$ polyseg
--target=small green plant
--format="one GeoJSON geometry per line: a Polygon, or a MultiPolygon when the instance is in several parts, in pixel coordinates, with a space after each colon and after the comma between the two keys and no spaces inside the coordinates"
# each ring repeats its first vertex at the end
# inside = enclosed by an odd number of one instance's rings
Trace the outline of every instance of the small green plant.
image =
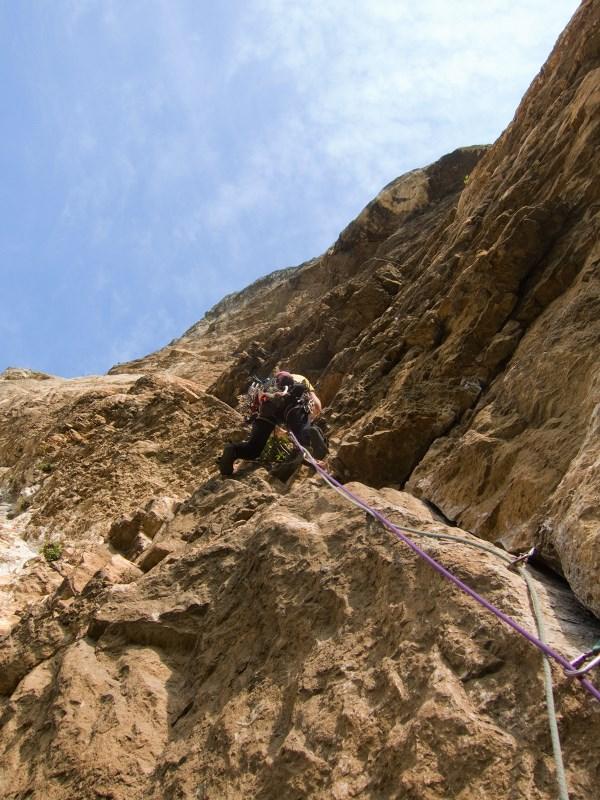
{"type": "Polygon", "coordinates": [[[464,177],[463,182],[465,186],[467,186],[469,182],[470,178],[470,174],[466,174],[464,177]]]}
{"type": "Polygon", "coordinates": [[[42,554],[47,562],[52,562],[58,560],[62,556],[63,547],[60,542],[45,542],[42,548],[42,554]]]}
{"type": "Polygon", "coordinates": [[[260,459],[261,463],[268,465],[279,464],[284,462],[290,458],[294,451],[293,444],[286,438],[279,438],[275,436],[271,436],[262,452],[260,459]]]}
{"type": "Polygon", "coordinates": [[[38,470],[46,474],[52,473],[53,465],[51,462],[45,461],[40,461],[37,465],[38,470]]]}

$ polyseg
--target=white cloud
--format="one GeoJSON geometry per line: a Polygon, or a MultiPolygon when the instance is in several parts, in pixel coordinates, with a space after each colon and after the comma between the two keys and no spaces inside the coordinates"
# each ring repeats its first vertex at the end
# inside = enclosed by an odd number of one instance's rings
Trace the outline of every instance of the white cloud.
{"type": "MultiPolygon", "coordinates": [[[[421,165],[409,154],[426,150],[419,144],[427,139],[430,154],[447,152],[459,143],[450,129],[463,130],[467,121],[474,129],[464,145],[495,137],[509,121],[516,105],[577,3],[573,0],[551,3],[535,0],[518,4],[464,0],[459,4],[440,0],[425,0],[418,5],[406,0],[374,0],[350,3],[345,0],[309,0],[293,6],[284,0],[260,0],[248,6],[236,50],[235,68],[242,71],[256,62],[285,74],[298,99],[293,121],[286,119],[283,127],[295,129],[294,141],[306,149],[317,143],[315,157],[334,169],[343,170],[373,190],[373,179],[381,181],[382,172],[401,162],[407,168],[421,165]]],[[[275,153],[280,151],[280,123],[274,126],[275,153]]]]}
{"type": "Polygon", "coordinates": [[[463,0],[459,5],[442,0],[424,0],[418,5],[406,0],[305,0],[297,5],[285,0],[254,0],[231,12],[238,15],[220,43],[221,59],[210,54],[208,15],[193,2],[160,0],[148,5],[72,1],[73,25],[94,13],[109,34],[131,42],[137,22],[149,48],[148,71],[127,77],[111,94],[115,113],[108,170],[87,170],[98,148],[94,103],[74,111],[62,149],[81,167],[65,205],[65,219],[114,206],[112,196],[127,197],[139,180],[155,198],[170,196],[192,174],[205,183],[210,198],[197,191],[183,217],[171,229],[176,242],[198,243],[205,231],[223,232],[252,212],[271,214],[269,199],[280,206],[300,185],[315,208],[306,207],[308,220],[320,212],[319,193],[327,194],[327,185],[348,191],[346,203],[340,203],[338,220],[353,212],[393,176],[428,162],[459,145],[490,141],[509,121],[519,99],[576,4],[575,0],[525,0],[517,5],[498,0],[463,0]],[[254,89],[262,105],[254,119],[244,119],[247,136],[235,136],[229,144],[220,142],[220,103],[234,109],[249,70],[255,70],[254,89]],[[228,173],[227,162],[233,154],[239,163],[234,175],[228,173]],[[179,123],[162,129],[169,118],[179,123]]]}

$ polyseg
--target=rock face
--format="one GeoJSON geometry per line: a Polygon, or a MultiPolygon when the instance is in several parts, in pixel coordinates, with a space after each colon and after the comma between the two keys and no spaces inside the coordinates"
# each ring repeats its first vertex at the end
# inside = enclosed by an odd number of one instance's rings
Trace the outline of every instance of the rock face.
{"type": "MultiPolygon", "coordinates": [[[[227,438],[245,435],[235,400],[253,374],[266,375],[278,365],[303,373],[317,385],[332,446],[331,470],[399,523],[464,539],[424,540],[427,551],[533,632],[535,627],[522,577],[508,570],[502,553],[537,546],[546,567],[563,574],[579,599],[599,616],[600,458],[600,285],[598,148],[600,143],[600,5],[584,1],[501,138],[494,145],[465,148],[390,182],[320,258],[270,275],[222,301],[178,340],[142,359],[114,367],[107,376],[67,380],[15,368],[0,375],[0,520],[5,559],[0,591],[0,795],[10,800],[277,798],[540,798],[557,796],[538,652],[452,587],[304,468],[285,485],[255,464],[222,481],[213,463],[227,438]],[[62,547],[58,560],[46,561],[44,544],[62,547]],[[484,552],[474,546],[484,538],[504,547],[484,552]]],[[[557,700],[571,799],[588,800],[598,787],[600,717],[595,702],[554,667],[557,700]]],[[[557,578],[530,567],[544,607],[550,645],[571,660],[600,637],[598,624],[557,578]]]]}
{"type": "Polygon", "coordinates": [[[3,479],[9,493],[14,496],[25,487],[31,514],[30,527],[41,529],[46,537],[57,533],[79,540],[102,541],[117,517],[135,511],[163,494],[176,498],[185,496],[214,466],[215,453],[222,447],[225,433],[240,426],[240,417],[224,403],[205,393],[194,383],[168,375],[144,376],[130,374],[71,380],[52,379],[41,382],[29,380],[0,384],[0,458],[8,469],[3,479]]]}
{"type": "MultiPolygon", "coordinates": [[[[81,581],[75,594],[59,590],[25,616],[9,638],[0,643],[0,691],[5,694],[0,760],[3,798],[111,797],[115,800],[142,798],[337,798],[368,797],[463,798],[555,797],[538,653],[459,593],[382,530],[366,524],[363,513],[303,474],[283,494],[262,469],[240,480],[212,481],[199,488],[178,510],[171,534],[180,549],[143,575],[114,580],[101,569],[81,581]]],[[[556,675],[572,798],[592,797],[598,776],[598,754],[587,751],[600,737],[600,716],[579,688],[556,675]]],[[[529,628],[534,628],[522,580],[495,557],[463,545],[432,542],[426,548],[529,628]]],[[[376,491],[356,483],[351,488],[399,522],[427,530],[448,531],[419,500],[395,490],[376,491]]],[[[553,589],[540,584],[548,615],[559,614],[549,636],[553,645],[572,658],[599,629],[588,620],[575,626],[566,622],[572,610],[553,589]]]]}
{"type": "Polygon", "coordinates": [[[180,340],[134,365],[120,365],[115,371],[164,369],[198,381],[231,405],[252,374],[288,365],[310,377],[323,398],[337,456],[335,465],[341,477],[404,487],[435,504],[450,520],[518,552],[535,544],[554,568],[562,571],[584,603],[600,614],[600,589],[597,581],[599,504],[597,413],[600,375],[600,274],[599,269],[600,187],[597,156],[600,144],[599,8],[594,2],[584,2],[523,100],[510,126],[493,147],[459,150],[426,169],[404,175],[385,188],[323,256],[293,270],[278,272],[220,304],[180,340]]]}

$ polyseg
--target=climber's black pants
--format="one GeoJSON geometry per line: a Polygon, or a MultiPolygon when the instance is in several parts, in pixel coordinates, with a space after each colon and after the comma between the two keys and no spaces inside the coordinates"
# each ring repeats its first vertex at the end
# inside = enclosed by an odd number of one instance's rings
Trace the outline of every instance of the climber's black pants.
{"type": "MultiPolygon", "coordinates": [[[[249,439],[235,446],[234,459],[254,460],[259,457],[276,425],[281,424],[272,419],[259,417],[254,420],[249,439]]],[[[289,411],[284,423],[304,447],[308,447],[310,442],[310,424],[308,414],[303,407],[295,407],[289,411]]]]}
{"type": "Polygon", "coordinates": [[[240,458],[248,460],[252,460],[257,459],[265,446],[275,426],[275,422],[262,418],[258,418],[253,421],[250,436],[248,440],[236,445],[234,453],[234,459],[240,458]]]}

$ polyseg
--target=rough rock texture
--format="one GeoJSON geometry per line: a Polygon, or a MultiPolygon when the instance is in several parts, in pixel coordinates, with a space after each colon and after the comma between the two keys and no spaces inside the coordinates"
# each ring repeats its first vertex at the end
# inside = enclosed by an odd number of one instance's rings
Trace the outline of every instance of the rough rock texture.
{"type": "MultiPolygon", "coordinates": [[[[9,800],[291,798],[540,799],[557,797],[537,651],[487,614],[303,468],[286,485],[253,464],[224,481],[212,463],[227,438],[243,436],[242,418],[233,408],[250,375],[287,365],[314,381],[325,404],[335,472],[392,518],[423,530],[448,531],[476,543],[483,537],[517,551],[534,544],[589,608],[599,615],[600,363],[599,195],[600,5],[584,1],[502,137],[491,147],[464,148],[388,184],[322,257],[268,276],[224,300],[179,339],[141,360],[116,366],[108,376],[66,380],[11,367],[0,377],[0,796],[9,800]],[[44,544],[62,547],[57,561],[46,561],[44,544]]],[[[599,705],[554,667],[559,719],[572,800],[595,797],[600,776],[599,705]]],[[[426,549],[532,631],[534,626],[523,582],[499,557],[463,544],[425,540],[426,549]]],[[[599,638],[599,625],[557,577],[531,569],[542,599],[551,645],[571,659],[599,638]]]]}
{"type": "Polygon", "coordinates": [[[25,488],[32,514],[28,529],[51,537],[54,533],[72,538],[102,541],[115,518],[143,507],[148,502],[156,504],[158,496],[184,497],[214,466],[215,453],[222,447],[225,434],[240,425],[240,417],[224,403],[205,393],[195,383],[167,375],[143,376],[129,374],[68,380],[52,379],[41,382],[29,380],[0,382],[0,462],[7,468],[3,479],[7,493],[14,496],[25,488]]]}
{"type": "Polygon", "coordinates": [[[45,380],[50,379],[54,376],[45,373],[24,368],[7,367],[0,375],[0,380],[8,381],[9,380],[21,380],[25,379],[36,380],[45,380]]]}
{"type": "MultiPolygon", "coordinates": [[[[66,599],[60,589],[25,616],[9,638],[0,643],[0,690],[3,694],[0,791],[7,800],[26,798],[109,797],[119,800],[182,798],[465,798],[554,798],[555,789],[541,678],[541,661],[536,651],[479,609],[379,528],[367,524],[363,514],[304,474],[284,493],[261,470],[241,480],[213,481],[198,489],[175,514],[180,551],[130,582],[115,581],[99,570],[66,599]]],[[[591,798],[599,777],[600,714],[580,689],[557,674],[557,691],[572,798],[591,798]]],[[[522,580],[492,556],[462,545],[433,543],[425,547],[528,627],[534,627],[522,580]]],[[[572,658],[599,627],[580,617],[579,625],[568,622],[572,610],[554,587],[541,584],[547,611],[559,614],[550,634],[553,645],[572,658]]],[[[352,488],[401,523],[447,531],[417,499],[393,490],[375,491],[356,483],[352,488]]]]}
{"type": "Polygon", "coordinates": [[[598,441],[597,428],[600,337],[600,183],[597,157],[600,146],[600,10],[597,3],[584,2],[524,98],[510,126],[493,147],[463,149],[391,183],[340,236],[323,256],[295,269],[276,273],[219,305],[179,341],[133,365],[120,365],[117,371],[166,369],[197,380],[231,405],[251,374],[287,364],[311,378],[328,407],[326,415],[337,451],[336,467],[342,478],[402,486],[436,504],[449,519],[517,552],[535,543],[555,569],[561,570],[586,604],[600,614],[600,585],[597,581],[599,521],[598,441]]]}
{"type": "Polygon", "coordinates": [[[138,572],[148,569],[167,554],[165,542],[161,543],[161,526],[172,518],[176,505],[213,471],[215,455],[223,446],[226,433],[240,427],[240,415],[190,381],[166,375],[92,377],[70,380],[55,378],[39,381],[27,375],[0,383],[0,502],[0,587],[0,634],[9,631],[29,605],[38,601],[81,566],[90,550],[106,564],[116,553],[135,561],[138,572]],[[40,556],[21,565],[52,541],[62,548],[60,561],[49,564],[40,556]]]}

